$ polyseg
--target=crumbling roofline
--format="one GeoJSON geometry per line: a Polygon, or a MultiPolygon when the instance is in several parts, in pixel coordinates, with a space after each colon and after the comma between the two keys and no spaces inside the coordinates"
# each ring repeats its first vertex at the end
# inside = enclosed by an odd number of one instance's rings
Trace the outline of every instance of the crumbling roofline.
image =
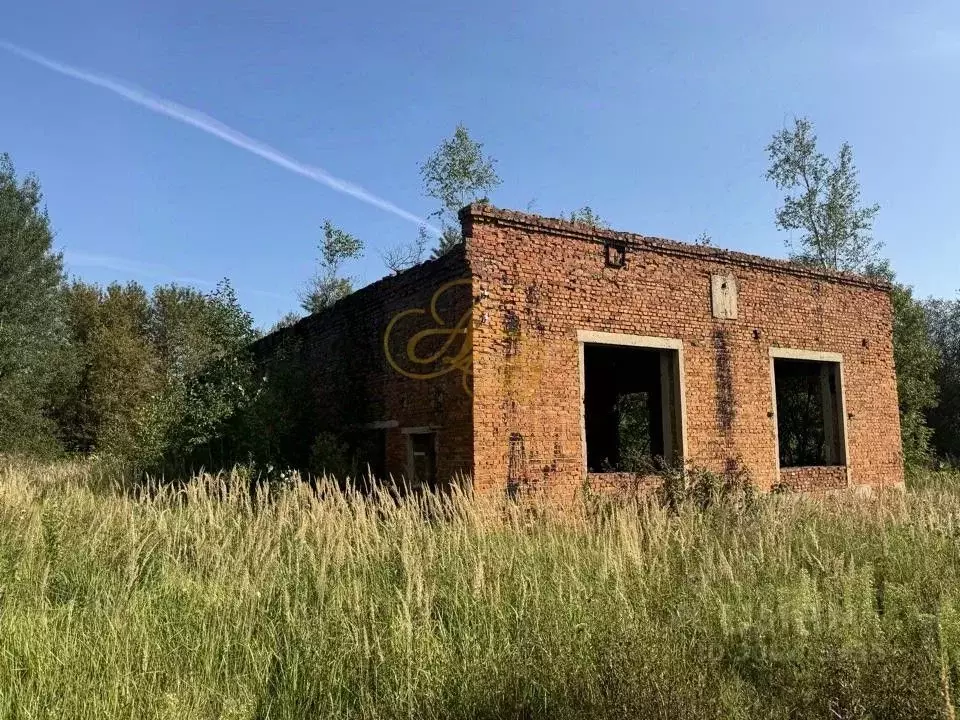
{"type": "Polygon", "coordinates": [[[620,244],[629,249],[712,261],[728,265],[770,270],[812,279],[857,286],[880,291],[890,292],[892,285],[884,280],[869,278],[852,273],[817,269],[787,261],[722,249],[695,245],[656,237],[592,227],[564,220],[497,208],[487,203],[474,203],[461,209],[459,215],[466,236],[472,223],[485,223],[572,238],[603,244],[611,242],[620,244]]]}

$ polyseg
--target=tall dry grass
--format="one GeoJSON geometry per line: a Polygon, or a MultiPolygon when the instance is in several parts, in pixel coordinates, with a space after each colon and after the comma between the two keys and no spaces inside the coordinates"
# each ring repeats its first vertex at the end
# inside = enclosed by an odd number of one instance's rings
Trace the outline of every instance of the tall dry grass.
{"type": "Polygon", "coordinates": [[[649,505],[620,508],[593,517],[581,511],[561,516],[463,500],[363,501],[329,488],[288,487],[252,501],[240,478],[200,478],[180,490],[166,489],[144,498],[109,488],[110,475],[88,464],[45,466],[7,460],[0,468],[0,716],[23,718],[807,718],[953,718],[960,664],[960,497],[948,486],[873,499],[766,497],[745,508],[682,509],[674,514],[649,505]]]}

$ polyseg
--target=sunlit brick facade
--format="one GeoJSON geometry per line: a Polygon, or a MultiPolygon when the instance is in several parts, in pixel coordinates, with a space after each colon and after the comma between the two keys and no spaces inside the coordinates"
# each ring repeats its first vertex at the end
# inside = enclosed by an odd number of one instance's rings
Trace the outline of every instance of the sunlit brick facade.
{"type": "MultiPolygon", "coordinates": [[[[380,281],[280,334],[301,339],[300,361],[310,368],[312,396],[303,400],[317,405],[323,429],[374,433],[383,446],[381,473],[443,485],[453,474],[470,478],[476,493],[536,492],[571,499],[585,481],[615,488],[642,473],[624,470],[629,450],[722,472],[741,467],[758,486],[817,490],[901,485],[903,472],[892,343],[892,310],[887,285],[854,276],[816,271],[780,261],[585,226],[475,204],[461,211],[466,246],[445,257],[380,281]],[[641,404],[642,443],[637,444],[637,423],[621,409],[624,398],[641,404]]],[[[281,337],[269,337],[265,347],[276,345],[281,337]]]]}

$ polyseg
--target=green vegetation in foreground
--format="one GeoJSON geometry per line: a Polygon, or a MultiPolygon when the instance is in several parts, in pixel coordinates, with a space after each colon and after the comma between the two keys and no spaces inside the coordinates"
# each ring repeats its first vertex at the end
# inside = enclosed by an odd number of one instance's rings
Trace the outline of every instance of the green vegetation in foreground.
{"type": "Polygon", "coordinates": [[[651,505],[560,518],[508,508],[429,499],[397,505],[359,500],[329,489],[314,497],[303,485],[275,492],[269,502],[251,503],[247,491],[230,493],[224,480],[199,479],[181,491],[165,490],[146,500],[106,489],[94,464],[46,466],[6,461],[0,467],[0,716],[24,718],[659,718],[952,718],[960,695],[960,495],[947,474],[926,484],[932,488],[868,499],[849,496],[818,501],[796,496],[765,496],[744,509],[721,506],[672,514],[651,505]]]}

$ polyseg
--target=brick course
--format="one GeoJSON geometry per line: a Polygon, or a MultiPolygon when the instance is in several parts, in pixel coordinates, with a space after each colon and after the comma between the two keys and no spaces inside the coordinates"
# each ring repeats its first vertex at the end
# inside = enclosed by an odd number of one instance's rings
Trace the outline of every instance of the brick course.
{"type": "Polygon", "coordinates": [[[842,489],[846,487],[846,468],[837,466],[826,466],[822,467],[786,468],[780,469],[780,487],[792,491],[815,492],[842,489]]]}

